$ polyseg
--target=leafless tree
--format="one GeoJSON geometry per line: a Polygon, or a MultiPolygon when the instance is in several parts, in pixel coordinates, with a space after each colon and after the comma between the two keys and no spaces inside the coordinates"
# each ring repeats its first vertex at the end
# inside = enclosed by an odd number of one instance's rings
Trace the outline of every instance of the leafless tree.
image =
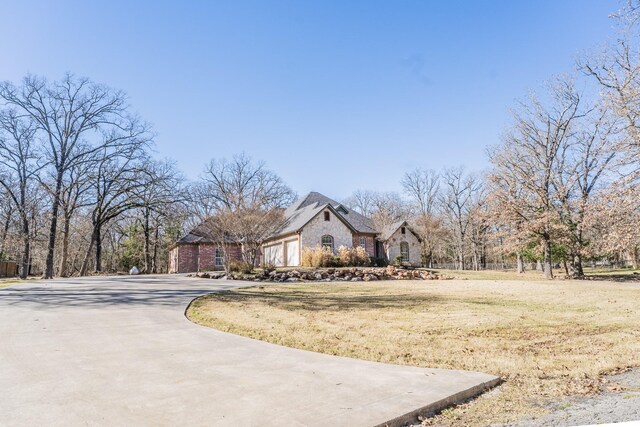
{"type": "Polygon", "coordinates": [[[198,211],[212,216],[203,219],[203,224],[207,226],[211,239],[221,244],[224,252],[226,264],[229,259],[229,248],[227,243],[240,244],[243,258],[249,265],[255,265],[261,243],[282,225],[284,220],[283,209],[295,199],[295,194],[282,180],[278,175],[271,171],[261,162],[255,162],[245,154],[235,155],[231,160],[212,160],[206,167],[201,182],[194,192],[206,208],[198,211]]]}
{"type": "Polygon", "coordinates": [[[477,197],[482,188],[481,183],[473,174],[467,173],[463,167],[446,169],[443,175],[443,183],[442,206],[454,240],[454,247],[456,255],[457,268],[461,270],[465,269],[465,250],[472,218],[472,208],[477,197]]]}
{"type": "Polygon", "coordinates": [[[128,112],[125,93],[92,82],[88,79],[67,74],[59,81],[49,82],[42,78],[30,75],[25,77],[20,87],[8,82],[0,83],[0,99],[17,111],[19,116],[31,118],[36,127],[37,137],[44,142],[46,157],[53,171],[53,185],[51,189],[51,214],[45,272],[44,278],[52,278],[54,271],[54,260],[59,212],[64,185],[70,170],[80,164],[93,160],[96,154],[107,148],[126,148],[135,137],[147,132],[147,128],[128,112]]]}
{"type": "Polygon", "coordinates": [[[81,268],[80,275],[86,275],[92,251],[95,246],[95,272],[102,272],[102,230],[110,222],[126,212],[141,206],[139,194],[146,184],[144,177],[146,155],[143,149],[146,140],[140,139],[135,143],[128,144],[126,151],[122,146],[115,150],[104,147],[101,152],[96,153],[96,162],[90,176],[92,204],[91,214],[92,226],[91,239],[81,268]]]}
{"type": "Polygon", "coordinates": [[[433,170],[423,169],[416,169],[406,173],[401,182],[405,193],[409,198],[414,206],[414,210],[416,213],[416,230],[420,233],[422,241],[422,251],[423,265],[433,268],[434,251],[444,236],[443,224],[439,214],[439,203],[441,199],[440,192],[440,174],[433,170]]]}
{"type": "Polygon", "coordinates": [[[143,271],[147,273],[158,273],[158,256],[160,236],[163,220],[171,217],[176,211],[180,211],[180,205],[189,199],[183,184],[184,178],[177,170],[174,162],[166,161],[148,161],[141,171],[143,185],[140,186],[139,196],[141,206],[140,211],[142,228],[144,237],[144,260],[143,271]]]}
{"type": "MultiPolygon", "coordinates": [[[[35,140],[36,126],[30,118],[24,118],[19,116],[13,108],[6,108],[0,112],[0,184],[11,201],[19,215],[21,226],[21,236],[23,244],[20,277],[24,279],[28,275],[31,256],[32,226],[32,221],[38,200],[37,179],[38,173],[43,167],[41,160],[41,154],[36,147],[35,140]]],[[[6,234],[9,222],[7,222],[4,229],[6,234]]]]}

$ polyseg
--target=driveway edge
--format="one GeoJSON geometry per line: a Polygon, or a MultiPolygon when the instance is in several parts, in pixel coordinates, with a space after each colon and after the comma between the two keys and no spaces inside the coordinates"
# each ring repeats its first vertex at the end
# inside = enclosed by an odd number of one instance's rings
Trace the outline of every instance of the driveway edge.
{"type": "Polygon", "coordinates": [[[498,377],[477,385],[415,410],[385,422],[379,424],[373,427],[400,427],[416,421],[421,416],[426,418],[432,416],[441,411],[447,408],[464,402],[478,396],[488,390],[502,383],[502,379],[498,377]]]}

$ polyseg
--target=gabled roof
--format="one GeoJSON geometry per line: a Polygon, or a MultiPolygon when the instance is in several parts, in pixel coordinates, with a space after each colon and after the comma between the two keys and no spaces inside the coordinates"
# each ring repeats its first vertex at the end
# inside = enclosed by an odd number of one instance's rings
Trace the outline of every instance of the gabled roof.
{"type": "Polygon", "coordinates": [[[407,229],[413,234],[421,241],[420,237],[409,225],[406,221],[402,220],[397,222],[390,224],[384,228],[378,237],[379,240],[384,241],[388,240],[400,227],[404,227],[407,229]]]}
{"type": "Polygon", "coordinates": [[[342,217],[359,233],[375,233],[379,232],[375,228],[371,219],[364,216],[354,210],[350,209],[338,202],[317,192],[310,192],[310,193],[291,206],[288,210],[294,207],[298,209],[313,205],[317,206],[322,205],[330,205],[339,212],[342,217]]]}
{"type": "Polygon", "coordinates": [[[317,192],[312,192],[297,200],[290,206],[286,209],[284,214],[286,219],[285,225],[272,237],[293,233],[300,230],[317,215],[325,209],[328,208],[351,229],[356,233],[368,233],[377,234],[372,222],[370,219],[323,195],[317,192]]]}
{"type": "MultiPolygon", "coordinates": [[[[208,229],[208,221],[215,221],[214,217],[210,217],[203,221],[191,230],[185,235],[173,244],[172,247],[178,245],[183,244],[218,243],[207,237],[209,234],[208,229]]],[[[233,243],[233,240],[227,237],[225,239],[226,243],[233,243]]]]}

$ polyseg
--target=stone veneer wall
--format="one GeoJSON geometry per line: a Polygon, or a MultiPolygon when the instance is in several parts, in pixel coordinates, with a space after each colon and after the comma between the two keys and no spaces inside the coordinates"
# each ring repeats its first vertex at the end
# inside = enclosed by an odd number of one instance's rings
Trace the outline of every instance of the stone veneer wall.
{"type": "Polygon", "coordinates": [[[405,240],[409,245],[409,262],[414,265],[421,265],[421,249],[419,239],[406,227],[406,234],[401,234],[401,229],[399,228],[384,244],[387,257],[390,262],[394,261],[396,257],[400,256],[400,243],[405,240]]]}
{"type": "Polygon", "coordinates": [[[308,223],[303,229],[301,233],[301,247],[313,248],[321,246],[321,239],[323,235],[329,235],[333,236],[334,242],[334,250],[337,250],[341,246],[351,247],[353,244],[353,235],[350,229],[339,219],[335,215],[330,210],[330,221],[324,221],[324,212],[321,212],[308,223]]]}

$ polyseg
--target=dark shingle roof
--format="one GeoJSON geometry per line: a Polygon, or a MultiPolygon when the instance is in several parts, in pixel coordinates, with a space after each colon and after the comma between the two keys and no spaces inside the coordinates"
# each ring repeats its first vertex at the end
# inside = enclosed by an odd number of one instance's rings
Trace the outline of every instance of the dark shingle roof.
{"type": "Polygon", "coordinates": [[[323,195],[317,192],[312,192],[297,200],[285,210],[286,223],[273,237],[296,232],[302,228],[320,212],[324,210],[327,206],[331,206],[357,233],[377,233],[374,227],[372,220],[323,195]]]}

